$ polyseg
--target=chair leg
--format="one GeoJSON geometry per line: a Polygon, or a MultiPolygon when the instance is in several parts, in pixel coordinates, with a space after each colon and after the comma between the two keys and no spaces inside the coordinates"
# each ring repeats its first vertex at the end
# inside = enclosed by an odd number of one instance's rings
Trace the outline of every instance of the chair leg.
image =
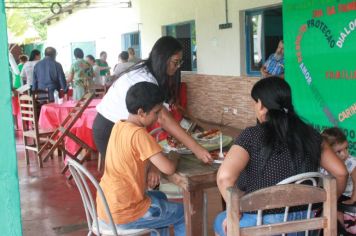
{"type": "Polygon", "coordinates": [[[208,204],[208,199],[207,194],[205,191],[203,194],[203,236],[208,236],[208,228],[207,230],[208,224],[208,208],[207,210],[208,204]]]}
{"type": "MultiPolygon", "coordinates": [[[[79,163],[81,164],[84,163],[85,160],[90,157],[91,153],[91,150],[87,150],[85,154],[80,158],[75,157],[75,159],[73,160],[75,160],[79,163]]],[[[69,167],[68,163],[67,163],[62,170],[62,172],[60,173],[65,174],[66,172],[69,168],[69,167]]],[[[67,179],[70,180],[72,179],[72,174],[71,174],[67,176],[67,179]]]]}
{"type": "Polygon", "coordinates": [[[24,135],[23,140],[23,141],[25,148],[25,157],[27,165],[29,165],[30,164],[29,159],[29,152],[27,148],[26,147],[28,144],[27,139],[24,135]]]}
{"type": "Polygon", "coordinates": [[[58,161],[64,160],[63,159],[62,155],[59,149],[57,149],[57,157],[58,161]]]}
{"type": "Polygon", "coordinates": [[[25,148],[25,154],[26,164],[29,165],[30,164],[29,157],[29,152],[27,148],[25,148]]]}
{"type": "Polygon", "coordinates": [[[40,168],[43,168],[43,161],[41,155],[39,155],[40,145],[40,140],[38,140],[34,139],[34,143],[36,147],[37,150],[35,152],[35,156],[37,157],[38,163],[40,168]]]}
{"type": "Polygon", "coordinates": [[[37,160],[38,158],[38,163],[40,168],[43,168],[43,162],[42,157],[37,153],[39,152],[36,152],[37,160]]]}
{"type": "Polygon", "coordinates": [[[13,115],[14,122],[15,130],[19,130],[18,121],[17,115],[13,115]]]}
{"type": "Polygon", "coordinates": [[[104,161],[101,154],[98,152],[98,166],[97,170],[100,172],[102,172],[104,165],[104,161]]]}
{"type": "Polygon", "coordinates": [[[57,155],[58,157],[62,156],[62,153],[59,147],[57,149],[57,155]]]}

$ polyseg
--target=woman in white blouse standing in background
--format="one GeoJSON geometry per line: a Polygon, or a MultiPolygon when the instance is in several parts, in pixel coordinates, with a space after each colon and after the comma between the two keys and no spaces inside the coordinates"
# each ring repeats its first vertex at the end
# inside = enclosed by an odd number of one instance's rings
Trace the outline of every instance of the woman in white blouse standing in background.
{"type": "Polygon", "coordinates": [[[23,84],[27,84],[31,86],[32,86],[33,76],[33,72],[34,68],[37,63],[41,58],[41,53],[39,50],[35,49],[33,51],[32,49],[30,56],[29,61],[25,63],[22,70],[20,75],[23,81],[26,81],[26,83],[24,82],[23,84]]]}

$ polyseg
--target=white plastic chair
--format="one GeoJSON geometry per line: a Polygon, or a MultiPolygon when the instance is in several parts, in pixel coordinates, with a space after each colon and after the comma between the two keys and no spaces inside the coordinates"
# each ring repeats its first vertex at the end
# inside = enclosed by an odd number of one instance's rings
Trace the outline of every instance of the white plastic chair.
{"type": "MultiPolygon", "coordinates": [[[[290,177],[281,181],[282,182],[277,183],[277,185],[289,184],[293,183],[296,184],[300,184],[307,181],[310,181],[314,187],[319,186],[319,180],[323,178],[323,174],[322,174],[318,172],[305,172],[307,173],[303,173],[296,175],[290,177]]],[[[258,210],[258,220],[257,225],[261,225],[262,221],[262,211],[258,210]]],[[[307,219],[310,219],[311,216],[312,204],[308,204],[307,219]]],[[[284,218],[284,222],[287,222],[289,210],[289,206],[285,208],[284,218]]],[[[308,236],[309,232],[305,230],[305,236],[308,236]]],[[[282,235],[285,236],[285,234],[282,235]]]]}
{"type": "Polygon", "coordinates": [[[115,236],[122,235],[141,235],[146,234],[150,232],[155,232],[159,235],[158,231],[154,229],[126,229],[124,230],[116,227],[113,221],[111,213],[104,194],[98,182],[87,169],[73,159],[68,159],[68,163],[69,169],[75,181],[81,196],[86,215],[88,227],[89,231],[87,235],[111,235],[115,236]],[[109,222],[110,229],[106,229],[100,228],[99,224],[99,220],[97,216],[95,201],[89,187],[88,180],[92,183],[96,189],[97,193],[102,201],[109,222]]]}

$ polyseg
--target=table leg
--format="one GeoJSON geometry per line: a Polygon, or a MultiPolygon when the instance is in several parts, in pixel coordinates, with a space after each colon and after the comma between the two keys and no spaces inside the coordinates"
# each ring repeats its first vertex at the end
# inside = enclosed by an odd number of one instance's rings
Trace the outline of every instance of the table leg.
{"type": "Polygon", "coordinates": [[[185,215],[186,233],[187,236],[199,236],[203,235],[203,191],[201,190],[193,191],[189,192],[185,190],[183,190],[183,198],[185,215]]]}

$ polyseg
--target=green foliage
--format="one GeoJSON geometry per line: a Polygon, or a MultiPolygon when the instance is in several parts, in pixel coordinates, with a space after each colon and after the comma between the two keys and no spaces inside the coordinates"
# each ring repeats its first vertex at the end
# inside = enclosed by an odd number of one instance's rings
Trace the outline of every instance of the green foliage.
{"type": "Polygon", "coordinates": [[[8,28],[14,35],[15,36],[19,37],[25,33],[29,26],[28,22],[25,16],[19,12],[17,11],[11,10],[6,12],[7,14],[7,26],[8,28]]]}
{"type": "MultiPolygon", "coordinates": [[[[50,9],[52,2],[58,2],[63,5],[70,0],[47,0],[43,3],[39,0],[27,0],[15,1],[9,0],[6,4],[7,24],[9,31],[18,37],[23,37],[26,30],[32,27],[37,31],[39,36],[41,40],[46,40],[47,36],[47,25],[39,23],[41,20],[50,15],[53,14],[50,9]]],[[[31,43],[31,40],[26,42],[31,43]]],[[[25,42],[25,38],[23,41],[25,42]]]]}

